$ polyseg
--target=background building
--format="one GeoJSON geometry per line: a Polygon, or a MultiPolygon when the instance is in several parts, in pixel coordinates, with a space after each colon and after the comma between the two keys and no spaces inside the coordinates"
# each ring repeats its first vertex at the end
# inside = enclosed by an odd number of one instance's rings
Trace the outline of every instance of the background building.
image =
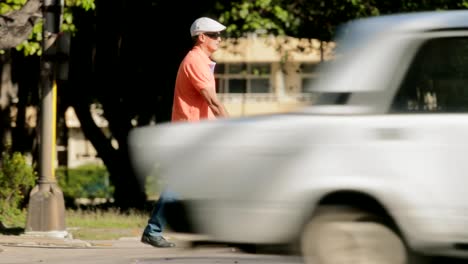
{"type": "Polygon", "coordinates": [[[316,66],[320,63],[333,58],[334,43],[321,42],[315,39],[298,39],[287,37],[261,37],[251,33],[248,37],[240,39],[227,39],[223,41],[223,47],[212,55],[217,63],[215,70],[215,74],[217,82],[217,88],[220,99],[225,105],[232,116],[242,116],[289,111],[313,103],[314,95],[306,91],[306,87],[317,77],[316,66]]]}

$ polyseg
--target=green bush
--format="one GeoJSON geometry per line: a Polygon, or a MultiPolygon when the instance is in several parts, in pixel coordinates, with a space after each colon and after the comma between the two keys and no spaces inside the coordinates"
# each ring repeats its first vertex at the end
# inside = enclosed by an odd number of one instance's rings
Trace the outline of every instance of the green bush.
{"type": "Polygon", "coordinates": [[[95,198],[113,198],[114,188],[109,182],[109,174],[107,170],[104,166],[96,165],[90,164],[92,165],[85,165],[75,168],[68,168],[61,167],[56,170],[56,178],[59,185],[62,190],[65,199],[86,198],[92,199],[95,198]]]}
{"type": "Polygon", "coordinates": [[[24,200],[28,193],[35,184],[36,174],[33,167],[28,164],[24,156],[20,152],[15,152],[11,154],[3,151],[0,169],[0,222],[4,223],[8,223],[19,216],[23,212],[21,207],[24,200]]]}

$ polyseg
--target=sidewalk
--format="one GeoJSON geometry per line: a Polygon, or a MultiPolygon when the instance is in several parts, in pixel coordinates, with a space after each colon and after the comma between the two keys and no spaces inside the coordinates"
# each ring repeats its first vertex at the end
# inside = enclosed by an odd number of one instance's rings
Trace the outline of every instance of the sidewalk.
{"type": "Polygon", "coordinates": [[[169,241],[176,243],[176,247],[172,248],[156,248],[146,244],[141,243],[139,237],[123,237],[119,239],[111,240],[105,240],[85,241],[76,239],[43,237],[24,235],[0,235],[0,264],[28,264],[33,263],[64,264],[68,263],[79,264],[156,264],[160,263],[175,264],[200,263],[220,263],[216,261],[225,257],[234,258],[242,257],[242,253],[233,247],[223,246],[193,247],[191,242],[197,239],[190,235],[170,233],[166,233],[165,236],[169,241]]]}

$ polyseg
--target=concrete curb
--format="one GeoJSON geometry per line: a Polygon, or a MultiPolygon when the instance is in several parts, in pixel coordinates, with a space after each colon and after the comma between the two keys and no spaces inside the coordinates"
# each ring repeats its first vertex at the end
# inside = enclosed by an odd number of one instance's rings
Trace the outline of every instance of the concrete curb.
{"type": "MultiPolygon", "coordinates": [[[[19,235],[0,235],[0,246],[33,247],[46,247],[55,248],[59,247],[66,248],[93,248],[102,247],[104,244],[106,247],[113,246],[117,241],[124,242],[131,242],[140,243],[140,237],[123,237],[118,239],[107,241],[85,241],[77,239],[56,237],[23,234],[19,235]]],[[[183,247],[188,245],[192,242],[204,238],[203,236],[167,232],[163,235],[166,239],[174,241],[179,246],[183,247]]],[[[0,253],[2,250],[0,247],[0,253]]]]}
{"type": "Polygon", "coordinates": [[[65,238],[43,237],[38,236],[22,235],[16,236],[18,235],[0,235],[0,245],[17,246],[42,247],[61,247],[82,248],[91,247],[93,246],[90,242],[75,239],[65,238]]]}

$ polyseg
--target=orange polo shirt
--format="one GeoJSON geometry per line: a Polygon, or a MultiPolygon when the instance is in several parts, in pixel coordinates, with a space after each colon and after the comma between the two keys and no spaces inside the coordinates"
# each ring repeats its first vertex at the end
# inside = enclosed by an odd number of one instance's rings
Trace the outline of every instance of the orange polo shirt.
{"type": "Polygon", "coordinates": [[[202,119],[215,119],[215,115],[209,107],[206,101],[200,93],[202,89],[215,89],[215,78],[212,70],[215,64],[199,47],[196,46],[190,50],[181,63],[179,67],[176,79],[172,112],[172,121],[190,121],[188,122],[198,121],[202,119]]]}

